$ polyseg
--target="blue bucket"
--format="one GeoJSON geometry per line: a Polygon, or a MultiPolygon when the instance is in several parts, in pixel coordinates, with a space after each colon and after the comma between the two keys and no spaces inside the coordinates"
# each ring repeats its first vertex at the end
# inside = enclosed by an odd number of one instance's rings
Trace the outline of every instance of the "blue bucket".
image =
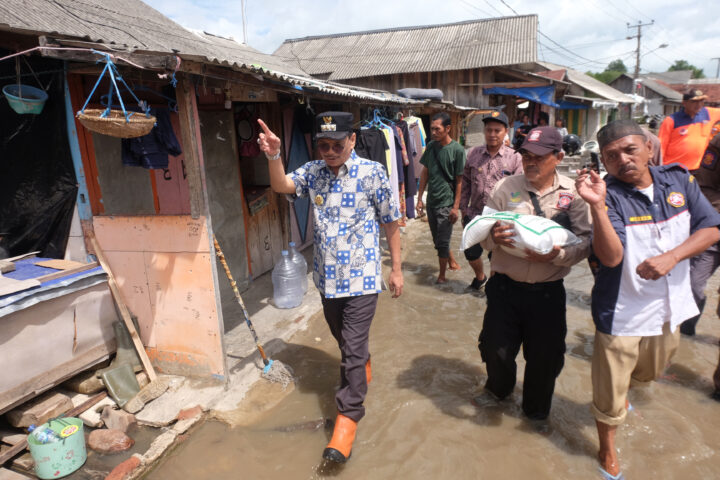
{"type": "Polygon", "coordinates": [[[40,114],[48,97],[46,91],[33,87],[24,85],[20,86],[16,84],[9,84],[2,88],[3,93],[7,99],[10,106],[17,114],[40,114]]]}

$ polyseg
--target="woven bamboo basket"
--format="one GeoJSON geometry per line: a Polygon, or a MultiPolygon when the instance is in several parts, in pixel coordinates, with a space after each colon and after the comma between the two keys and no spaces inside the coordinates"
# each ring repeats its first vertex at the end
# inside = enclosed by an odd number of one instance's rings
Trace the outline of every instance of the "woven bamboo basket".
{"type": "Polygon", "coordinates": [[[78,121],[89,130],[105,135],[122,138],[132,138],[146,135],[153,129],[157,119],[153,116],[147,116],[140,113],[136,113],[126,120],[122,111],[118,110],[110,110],[109,114],[105,117],[100,116],[106,111],[102,109],[88,109],[77,114],[78,121]]]}

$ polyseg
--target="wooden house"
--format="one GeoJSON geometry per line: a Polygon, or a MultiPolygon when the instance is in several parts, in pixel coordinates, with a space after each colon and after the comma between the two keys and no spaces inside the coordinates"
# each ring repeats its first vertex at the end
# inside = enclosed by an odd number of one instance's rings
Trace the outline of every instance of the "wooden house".
{"type": "MultiPolygon", "coordinates": [[[[26,198],[29,211],[49,212],[51,234],[39,235],[34,243],[22,242],[31,220],[10,221],[13,211],[0,220],[12,256],[32,248],[51,256],[85,260],[94,253],[88,238],[97,238],[129,308],[138,319],[140,337],[155,368],[161,372],[226,380],[228,372],[223,340],[226,329],[223,313],[234,304],[232,291],[216,261],[213,237],[218,239],[241,290],[272,266],[289,240],[308,245],[312,236],[311,215],[300,215],[283,197],[270,192],[266,159],[256,148],[257,116],[262,117],[283,139],[285,160],[303,151],[307,159],[313,155],[309,132],[296,130],[299,116],[309,115],[309,108],[351,110],[358,116],[374,108],[427,110],[452,109],[453,105],[410,100],[382,91],[353,87],[311,78],[296,67],[227,38],[188,31],[138,0],[81,2],[77,0],[9,0],[0,12],[0,55],[10,73],[3,77],[13,83],[16,60],[23,68],[21,82],[31,82],[36,74],[41,86],[52,93],[48,111],[35,116],[7,115],[0,154],[6,173],[18,172],[27,154],[39,165],[27,178],[43,170],[65,187],[34,196],[25,192],[23,182],[11,183],[9,173],[2,179],[5,198],[26,198]],[[149,169],[122,162],[128,147],[118,138],[89,131],[75,119],[87,99],[90,107],[104,108],[102,95],[111,88],[106,76],[95,88],[108,57],[137,98],[169,116],[167,132],[176,138],[182,153],[169,154],[166,167],[149,169]],[[18,132],[26,132],[24,143],[14,151],[6,149],[18,132]],[[52,238],[61,238],[63,245],[52,244],[52,238]],[[58,164],[69,168],[58,172],[58,164]]],[[[105,330],[98,336],[103,347],[79,362],[72,351],[63,365],[36,355],[32,360],[57,373],[52,381],[32,386],[35,394],[109,356],[114,349],[112,331],[105,330]]],[[[73,345],[73,315],[65,316],[64,325],[46,334],[63,338],[64,345],[73,345]]],[[[31,352],[45,337],[29,335],[33,341],[21,346],[31,352]]],[[[0,357],[4,358],[13,336],[0,343],[0,357]]],[[[127,106],[133,103],[128,91],[122,91],[127,106]]]]}

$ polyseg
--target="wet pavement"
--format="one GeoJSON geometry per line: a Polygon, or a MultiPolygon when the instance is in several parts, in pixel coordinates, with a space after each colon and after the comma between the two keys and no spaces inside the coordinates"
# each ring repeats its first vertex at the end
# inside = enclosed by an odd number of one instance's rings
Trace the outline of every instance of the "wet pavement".
{"type": "MultiPolygon", "coordinates": [[[[523,417],[520,408],[522,381],[508,400],[477,407],[470,400],[481,391],[486,375],[476,346],[486,299],[465,289],[472,277],[471,270],[460,254],[461,272],[450,272],[447,285],[433,286],[438,268],[427,225],[415,220],[403,235],[405,290],[401,298],[393,301],[387,293],[381,295],[370,338],[374,377],[366,400],[367,416],[360,422],[351,460],[344,466],[326,465],[320,455],[332,432],[324,419],[335,418],[334,389],[338,385],[339,353],[321,315],[312,318],[307,329],[296,334],[274,357],[293,367],[297,376],[295,388],[283,391],[275,385],[260,381],[239,406],[246,425],[233,427],[211,420],[197,429],[144,478],[151,479],[185,478],[194,479],[258,478],[263,479],[309,479],[332,477],[347,479],[462,479],[521,478],[544,479],[599,478],[596,459],[597,437],[589,406],[591,400],[590,361],[594,329],[588,308],[592,278],[585,262],[575,267],[565,281],[568,294],[568,326],[566,363],[557,383],[552,412],[547,422],[530,422],[523,417]]],[[[626,479],[720,478],[720,458],[715,451],[720,442],[720,403],[710,400],[711,376],[718,358],[717,335],[720,323],[714,313],[718,280],[714,277],[708,287],[708,307],[699,325],[697,337],[682,339],[678,353],[663,379],[647,388],[631,392],[630,399],[635,408],[618,432],[617,444],[626,479]]],[[[461,232],[457,228],[451,245],[457,252],[461,232]]],[[[521,353],[518,357],[518,379],[522,379],[524,364],[521,353]]]]}

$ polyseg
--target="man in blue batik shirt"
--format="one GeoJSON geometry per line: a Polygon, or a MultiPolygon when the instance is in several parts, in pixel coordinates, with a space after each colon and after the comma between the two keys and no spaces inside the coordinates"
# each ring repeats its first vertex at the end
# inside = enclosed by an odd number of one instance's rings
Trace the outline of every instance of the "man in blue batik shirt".
{"type": "Polygon", "coordinates": [[[384,227],[392,262],[389,285],[395,299],[401,295],[403,286],[400,251],[399,210],[393,198],[390,184],[381,164],[357,157],[354,151],[356,137],[352,131],[353,115],[345,112],[326,112],[316,116],[316,141],[322,160],[311,161],[286,176],[281,158],[281,141],[261,119],[260,148],[268,157],[271,185],[274,191],[298,197],[309,197],[313,205],[314,238],[313,280],[320,293],[326,321],[341,350],[341,385],[336,394],[338,413],[332,438],[322,454],[325,459],[343,464],[350,456],[358,422],[365,414],[363,403],[371,376],[368,343],[370,326],[373,319],[382,282],[379,243],[380,223],[384,227]]]}

